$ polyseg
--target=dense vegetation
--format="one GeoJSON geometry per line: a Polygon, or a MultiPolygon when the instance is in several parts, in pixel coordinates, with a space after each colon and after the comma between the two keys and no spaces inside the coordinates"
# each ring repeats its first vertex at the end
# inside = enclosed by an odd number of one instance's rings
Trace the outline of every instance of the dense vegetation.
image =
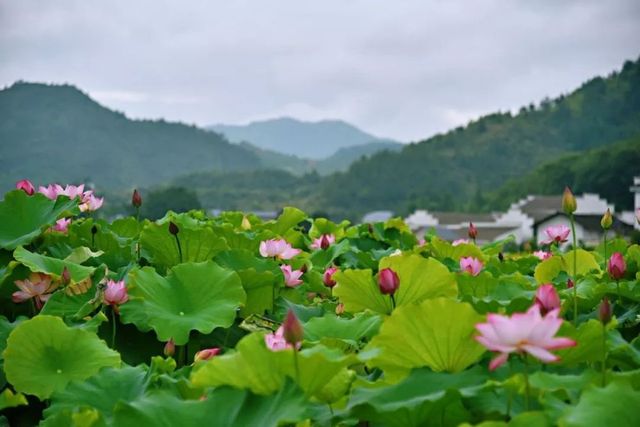
{"type": "MultiPolygon", "coordinates": [[[[81,213],[81,199],[65,196],[83,190],[67,187],[41,194],[27,181],[0,202],[0,424],[16,426],[114,427],[171,426],[362,426],[502,426],[635,427],[640,416],[640,286],[640,246],[613,239],[593,250],[563,250],[561,244],[571,238],[568,227],[547,230],[550,240],[544,252],[501,254],[505,240],[481,247],[469,242],[454,245],[430,235],[420,242],[400,220],[353,226],[310,217],[296,208],[286,208],[277,219],[265,222],[250,214],[228,211],[212,218],[199,211],[168,213],[156,222],[127,217],[110,222],[94,218],[91,212],[81,213]]],[[[133,197],[134,208],[144,206],[144,199],[133,197]]]]}
{"type": "MultiPolygon", "coordinates": [[[[621,71],[604,78],[599,77],[591,80],[569,95],[550,100],[545,100],[537,106],[523,107],[517,115],[498,113],[484,117],[466,126],[406,147],[400,153],[381,153],[353,164],[347,172],[334,175],[325,180],[320,199],[324,205],[335,208],[337,214],[357,214],[376,209],[391,209],[402,212],[415,205],[440,210],[468,208],[485,204],[481,194],[498,188],[508,180],[530,172],[538,166],[560,156],[611,144],[618,141],[640,135],[640,61],[625,63],[621,71]]],[[[556,181],[555,193],[560,191],[564,181],[556,181]]]]}

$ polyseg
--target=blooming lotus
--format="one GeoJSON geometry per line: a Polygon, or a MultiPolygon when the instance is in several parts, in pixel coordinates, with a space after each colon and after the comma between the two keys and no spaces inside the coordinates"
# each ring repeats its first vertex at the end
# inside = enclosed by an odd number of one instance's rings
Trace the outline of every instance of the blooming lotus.
{"type": "Polygon", "coordinates": [[[473,276],[477,276],[481,271],[483,267],[483,263],[479,259],[472,257],[462,257],[459,262],[461,271],[465,271],[473,276]]]}
{"type": "Polygon", "coordinates": [[[453,247],[463,244],[468,244],[471,242],[467,239],[457,239],[452,242],[452,246],[455,246],[453,247]]]}
{"type": "Polygon", "coordinates": [[[324,285],[330,288],[332,288],[336,285],[336,281],[333,278],[334,273],[338,272],[338,267],[329,267],[324,271],[323,276],[323,281],[324,285]]]}
{"type": "Polygon", "coordinates": [[[38,192],[42,194],[46,197],[52,200],[56,200],[56,199],[58,195],[58,188],[63,188],[57,184],[51,184],[45,187],[43,186],[39,186],[38,192]]]}
{"type": "Polygon", "coordinates": [[[69,226],[71,222],[71,218],[62,218],[58,220],[57,220],[55,224],[52,228],[55,231],[63,233],[67,233],[68,229],[68,225],[69,226]]]}
{"type": "Polygon", "coordinates": [[[125,284],[124,280],[116,281],[112,280],[108,280],[106,284],[106,288],[104,292],[104,300],[105,304],[111,305],[117,309],[117,306],[126,303],[128,300],[128,293],[125,284]]]}
{"type": "Polygon", "coordinates": [[[565,225],[553,225],[546,228],[545,232],[548,237],[547,239],[541,242],[541,244],[563,243],[568,241],[568,237],[570,233],[570,229],[565,225]]]}
{"type": "Polygon", "coordinates": [[[310,246],[311,249],[326,249],[335,242],[336,238],[333,234],[324,234],[318,238],[314,239],[314,240],[310,246]]]}
{"type": "Polygon", "coordinates": [[[558,361],[559,357],[549,351],[573,346],[577,343],[569,338],[561,337],[554,337],[564,321],[558,317],[559,309],[554,309],[542,317],[539,305],[535,304],[525,313],[516,313],[511,316],[488,314],[486,323],[477,324],[476,328],[480,333],[475,339],[488,349],[500,353],[489,363],[489,369],[493,370],[505,363],[511,353],[529,354],[545,363],[558,361]]]}
{"type": "Polygon", "coordinates": [[[260,243],[259,250],[260,254],[264,257],[270,257],[277,258],[283,260],[291,259],[292,258],[301,252],[301,250],[293,248],[286,240],[282,239],[269,239],[260,243]]]}
{"type": "Polygon", "coordinates": [[[16,189],[18,189],[23,191],[28,195],[30,196],[34,194],[35,190],[34,186],[33,185],[29,180],[25,179],[21,180],[16,183],[16,189]]]}
{"type": "Polygon", "coordinates": [[[539,260],[543,261],[552,257],[552,253],[547,251],[539,250],[537,251],[533,252],[533,255],[539,259],[539,260]]]}
{"type": "Polygon", "coordinates": [[[209,360],[215,356],[220,353],[220,348],[214,347],[215,348],[210,348],[199,351],[194,355],[194,360],[195,362],[200,361],[204,361],[209,360]]]}
{"type": "Polygon", "coordinates": [[[95,196],[92,191],[88,191],[83,194],[82,198],[82,202],[79,207],[82,212],[87,212],[95,211],[100,208],[103,204],[105,198],[100,198],[95,196]]]}
{"type": "Polygon", "coordinates": [[[535,295],[535,299],[534,303],[540,307],[541,314],[544,315],[549,312],[560,308],[561,303],[560,298],[555,288],[552,284],[544,284],[539,286],[537,290],[535,295]]]}
{"type": "Polygon", "coordinates": [[[289,265],[283,265],[280,267],[283,273],[285,280],[285,285],[289,287],[297,287],[304,282],[299,278],[303,275],[303,270],[292,270],[292,267],[289,265]]]}
{"type": "Polygon", "coordinates": [[[68,185],[64,188],[57,184],[55,185],[57,196],[63,195],[68,197],[71,199],[79,198],[83,199],[86,193],[92,193],[89,191],[84,193],[84,184],[78,185],[79,186],[73,185],[68,185]]]}
{"type": "Polygon", "coordinates": [[[52,292],[60,285],[57,283],[52,283],[52,279],[49,275],[42,273],[31,273],[27,279],[15,281],[15,285],[21,290],[12,293],[12,301],[16,303],[20,303],[28,300],[34,298],[35,303],[37,310],[41,309],[44,303],[48,300],[52,292]]]}
{"type": "Polygon", "coordinates": [[[623,278],[626,270],[626,266],[625,261],[623,255],[619,252],[614,252],[611,256],[608,262],[607,266],[607,270],[611,278],[615,280],[619,280],[623,278]]]}
{"type": "MultiPolygon", "coordinates": [[[[292,344],[288,344],[284,337],[284,326],[280,326],[275,333],[265,335],[265,341],[266,345],[270,350],[274,351],[278,351],[285,350],[289,348],[293,348],[292,344]]],[[[300,342],[296,346],[298,349],[300,346],[300,342]]]]}

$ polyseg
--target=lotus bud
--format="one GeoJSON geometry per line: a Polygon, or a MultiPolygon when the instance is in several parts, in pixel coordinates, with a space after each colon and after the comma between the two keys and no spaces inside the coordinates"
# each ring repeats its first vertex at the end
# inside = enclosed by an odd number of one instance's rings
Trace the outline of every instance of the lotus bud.
{"type": "Polygon", "coordinates": [[[16,189],[18,189],[24,191],[27,195],[32,196],[35,192],[35,188],[29,180],[25,179],[21,180],[16,183],[16,189]]]}
{"type": "Polygon", "coordinates": [[[336,315],[341,315],[345,312],[344,305],[343,303],[339,303],[336,307],[335,311],[336,315]]]}
{"type": "Polygon", "coordinates": [[[499,252],[498,257],[498,258],[500,262],[504,262],[504,256],[502,252],[499,252]]]}
{"type": "Polygon", "coordinates": [[[333,279],[333,275],[338,271],[338,267],[328,267],[323,274],[323,281],[324,285],[330,288],[332,288],[336,285],[336,281],[333,279]]]}
{"type": "Polygon", "coordinates": [[[283,335],[287,343],[291,344],[295,346],[303,340],[303,336],[304,334],[302,325],[293,311],[290,308],[283,324],[283,335]]]}
{"type": "Polygon", "coordinates": [[[538,305],[543,316],[547,313],[556,309],[560,308],[561,304],[560,298],[555,288],[552,284],[544,284],[539,286],[536,292],[535,297],[535,301],[534,303],[538,305]]]}
{"type": "Polygon", "coordinates": [[[619,252],[614,252],[611,256],[608,262],[607,270],[611,278],[615,280],[619,280],[623,278],[626,270],[626,266],[625,261],[623,255],[619,252]]]}
{"type": "Polygon", "coordinates": [[[132,196],[131,202],[134,207],[136,208],[140,208],[142,204],[142,198],[140,194],[137,189],[134,189],[132,196]]]}
{"type": "Polygon", "coordinates": [[[323,250],[328,249],[331,244],[331,242],[328,235],[327,234],[323,234],[325,235],[322,235],[320,245],[323,250]]]}
{"type": "Polygon", "coordinates": [[[246,230],[250,230],[252,226],[247,216],[245,215],[244,215],[241,222],[241,228],[246,231],[246,230]]]}
{"type": "Polygon", "coordinates": [[[172,337],[170,340],[166,342],[166,343],[163,350],[164,355],[168,357],[172,357],[175,353],[175,343],[172,337]]]}
{"type": "Polygon", "coordinates": [[[571,215],[576,211],[577,207],[577,203],[574,195],[569,187],[567,186],[564,191],[562,199],[562,209],[567,215],[571,215]]]}
{"type": "Polygon", "coordinates": [[[573,280],[570,277],[567,281],[567,289],[569,289],[573,288],[575,284],[573,280]]]}
{"type": "Polygon", "coordinates": [[[475,240],[477,236],[478,232],[476,227],[475,226],[471,221],[469,224],[468,233],[468,235],[470,239],[475,240]]]}
{"type": "Polygon", "coordinates": [[[169,225],[169,233],[175,236],[180,232],[179,228],[174,222],[170,222],[169,225]]]}
{"type": "Polygon", "coordinates": [[[602,217],[600,222],[602,229],[607,230],[611,227],[613,222],[612,215],[609,208],[602,217]]]}
{"type": "Polygon", "coordinates": [[[607,297],[604,297],[599,307],[598,316],[599,314],[599,319],[602,323],[604,325],[608,324],[611,320],[612,316],[612,309],[609,301],[607,297]]]}
{"type": "Polygon", "coordinates": [[[378,277],[378,282],[381,293],[387,295],[394,295],[399,287],[400,281],[397,273],[390,268],[385,268],[380,271],[378,277]]]}
{"type": "Polygon", "coordinates": [[[210,360],[220,352],[220,349],[216,347],[212,348],[210,348],[202,350],[196,353],[194,357],[194,362],[210,360]]]}
{"type": "Polygon", "coordinates": [[[65,265],[61,274],[61,280],[64,286],[70,283],[71,281],[71,276],[70,272],[66,266],[65,265]]]}
{"type": "Polygon", "coordinates": [[[308,270],[308,268],[306,264],[303,264],[299,269],[302,273],[306,273],[308,270]]]}
{"type": "Polygon", "coordinates": [[[97,234],[98,230],[98,227],[95,225],[94,224],[91,228],[91,234],[93,235],[97,234]]]}

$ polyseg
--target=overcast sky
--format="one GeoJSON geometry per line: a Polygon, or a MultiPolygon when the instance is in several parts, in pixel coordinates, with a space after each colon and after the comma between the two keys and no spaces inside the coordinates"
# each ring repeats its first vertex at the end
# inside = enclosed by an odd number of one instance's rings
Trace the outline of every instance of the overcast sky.
{"type": "Polygon", "coordinates": [[[624,60],[640,57],[640,0],[532,1],[469,0],[465,1],[424,1],[325,0],[313,2],[297,0],[209,1],[0,0],[0,85],[5,86],[19,80],[75,84],[105,105],[123,111],[130,117],[160,118],[199,124],[238,123],[287,115],[306,120],[343,119],[377,135],[415,141],[449,129],[488,112],[510,109],[572,90],[589,77],[606,74],[621,67],[624,60]]]}

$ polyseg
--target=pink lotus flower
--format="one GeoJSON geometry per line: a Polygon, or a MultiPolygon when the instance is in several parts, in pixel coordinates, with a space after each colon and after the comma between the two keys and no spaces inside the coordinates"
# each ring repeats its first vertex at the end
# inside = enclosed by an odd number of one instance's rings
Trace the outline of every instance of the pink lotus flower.
{"type": "Polygon", "coordinates": [[[12,301],[16,303],[20,303],[28,300],[34,297],[35,304],[37,309],[40,310],[45,302],[48,300],[52,293],[59,285],[57,282],[52,284],[52,280],[49,275],[42,273],[31,273],[28,279],[15,281],[15,285],[21,290],[12,293],[12,301]]]}
{"type": "Polygon", "coordinates": [[[549,352],[551,350],[574,346],[576,342],[568,338],[560,337],[554,337],[563,322],[561,318],[558,318],[559,309],[553,310],[542,317],[539,306],[535,304],[525,313],[516,313],[509,317],[492,313],[487,316],[487,322],[475,325],[480,334],[475,339],[489,350],[501,353],[488,364],[491,371],[505,363],[511,353],[527,353],[546,363],[559,361],[559,357],[549,352]]]}
{"type": "Polygon", "coordinates": [[[309,248],[317,250],[320,249],[326,249],[335,242],[336,238],[333,234],[323,234],[323,235],[313,241],[309,248]]]}
{"type": "Polygon", "coordinates": [[[543,261],[552,257],[552,253],[547,251],[539,250],[537,251],[533,252],[533,255],[539,259],[539,260],[543,261]]]}
{"type": "Polygon", "coordinates": [[[615,280],[619,280],[623,278],[625,274],[626,266],[625,261],[623,255],[619,252],[614,252],[611,256],[608,262],[607,270],[611,278],[615,280]]]}
{"type": "Polygon", "coordinates": [[[324,285],[330,288],[332,288],[336,285],[336,281],[333,278],[334,273],[338,271],[337,267],[332,266],[326,269],[323,274],[323,281],[324,285]]]}
{"type": "Polygon", "coordinates": [[[459,262],[461,271],[467,272],[473,276],[477,276],[481,271],[483,267],[483,263],[480,260],[473,257],[462,257],[459,262]]]}
{"type": "Polygon", "coordinates": [[[33,185],[29,180],[25,179],[21,180],[16,183],[16,189],[23,190],[26,194],[30,196],[34,194],[35,190],[35,189],[33,185]]]}
{"type": "Polygon", "coordinates": [[[544,315],[547,313],[560,308],[561,304],[560,298],[555,288],[552,284],[544,284],[539,286],[536,292],[534,304],[538,305],[540,309],[541,314],[544,315]]]}
{"type": "Polygon", "coordinates": [[[394,295],[398,288],[400,284],[400,280],[398,275],[395,271],[390,268],[381,269],[378,275],[378,282],[379,288],[381,293],[387,295],[394,295]]]}
{"type": "Polygon", "coordinates": [[[73,185],[68,185],[64,188],[57,184],[55,184],[56,191],[58,196],[63,195],[68,197],[71,199],[80,198],[84,198],[84,184],[78,185],[79,186],[73,185]]]}
{"type": "Polygon", "coordinates": [[[549,238],[541,242],[541,244],[548,244],[557,243],[557,244],[566,242],[570,233],[570,229],[565,225],[553,225],[546,228],[545,232],[549,238]]]}
{"type": "Polygon", "coordinates": [[[194,355],[194,362],[203,361],[209,360],[220,353],[220,348],[214,347],[215,348],[210,348],[199,351],[194,355]]]}
{"type": "Polygon", "coordinates": [[[52,228],[53,231],[55,231],[63,233],[67,233],[68,231],[68,226],[69,226],[71,222],[71,218],[62,218],[58,220],[57,220],[55,224],[52,228]]]}
{"type": "MultiPolygon", "coordinates": [[[[292,344],[288,344],[284,337],[284,326],[280,326],[275,333],[265,335],[265,341],[266,345],[270,350],[274,351],[278,351],[285,350],[289,348],[293,348],[292,344]]],[[[301,343],[297,343],[296,348],[300,348],[301,343]]]]}
{"type": "Polygon", "coordinates": [[[468,244],[471,242],[467,239],[457,239],[452,242],[452,246],[455,246],[453,247],[463,244],[468,244]]]}
{"type": "Polygon", "coordinates": [[[39,186],[38,192],[44,195],[48,198],[55,201],[58,195],[58,188],[63,188],[57,184],[51,184],[46,187],[42,186],[39,186]]]}
{"type": "Polygon", "coordinates": [[[95,196],[91,190],[86,192],[82,196],[82,202],[79,207],[82,212],[90,212],[98,210],[103,204],[105,198],[100,198],[95,196]]]}
{"type": "Polygon", "coordinates": [[[277,258],[283,260],[287,260],[292,258],[301,252],[301,250],[293,248],[286,240],[282,239],[269,239],[260,243],[259,250],[260,254],[264,257],[270,257],[277,258]]]}
{"type": "Polygon", "coordinates": [[[282,265],[280,267],[283,273],[285,280],[285,285],[293,288],[298,286],[304,282],[300,278],[303,274],[303,270],[292,270],[292,267],[289,265],[282,265]]]}
{"type": "Polygon", "coordinates": [[[106,284],[106,288],[104,291],[104,302],[108,305],[112,305],[115,309],[119,305],[126,303],[128,300],[128,293],[125,284],[124,280],[116,281],[112,280],[108,280],[106,284]]]}

